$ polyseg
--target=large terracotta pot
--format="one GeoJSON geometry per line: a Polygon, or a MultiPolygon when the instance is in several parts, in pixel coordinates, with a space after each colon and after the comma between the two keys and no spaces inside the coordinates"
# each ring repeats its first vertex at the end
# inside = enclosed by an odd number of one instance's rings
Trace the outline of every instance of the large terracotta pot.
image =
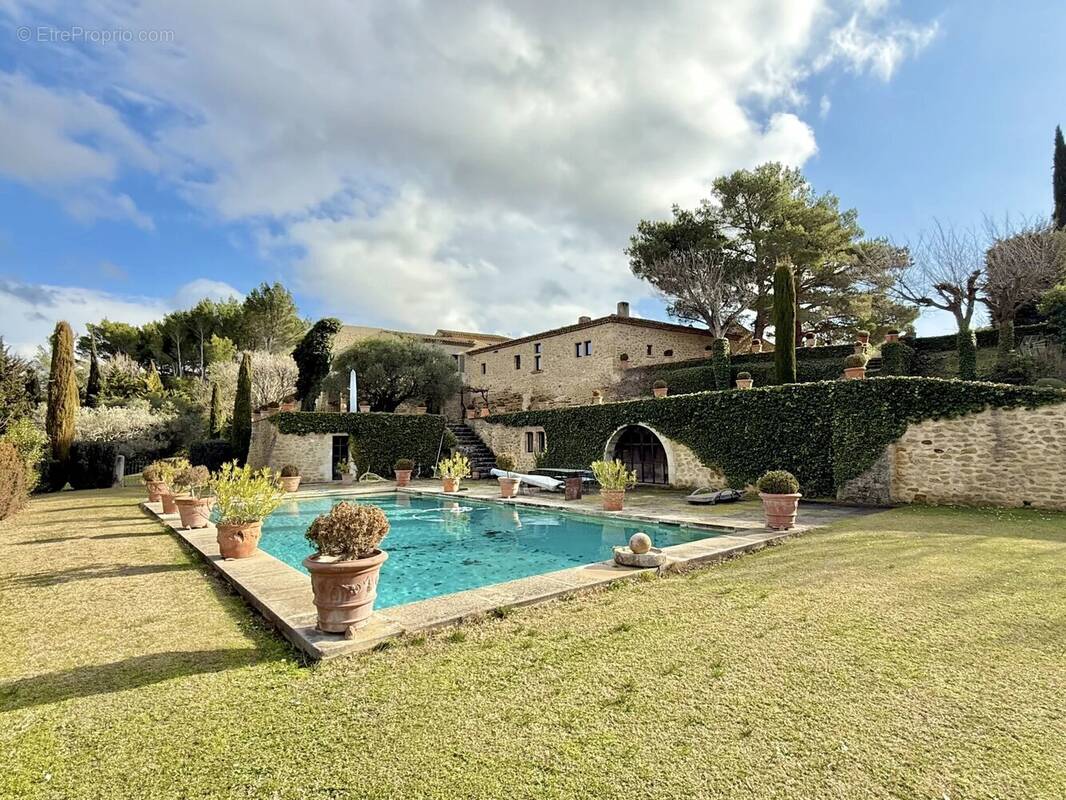
{"type": "Polygon", "coordinates": [[[844,375],[846,379],[864,379],[866,374],[866,367],[855,367],[853,368],[844,368],[844,375]]]}
{"type": "Polygon", "coordinates": [[[449,493],[456,492],[458,491],[460,482],[458,478],[442,478],[442,487],[444,492],[449,493]]]}
{"type": "Polygon", "coordinates": [[[217,527],[217,539],[221,556],[226,559],[248,558],[255,553],[261,534],[262,521],[240,523],[220,523],[217,527]]]}
{"type": "Polygon", "coordinates": [[[310,573],[318,619],[317,629],[325,632],[350,634],[368,623],[372,614],[381,567],[388,557],[386,551],[378,550],[368,558],[342,561],[327,558],[321,560],[316,556],[306,558],[302,563],[310,573]]]}
{"type": "Polygon", "coordinates": [[[619,511],[623,510],[625,494],[625,490],[611,490],[601,489],[600,492],[603,511],[619,511]]]}
{"type": "Polygon", "coordinates": [[[668,393],[668,387],[664,387],[660,388],[657,387],[652,389],[655,397],[658,398],[666,397],[668,393]]]}
{"type": "Polygon", "coordinates": [[[210,523],[210,513],[214,503],[214,498],[199,498],[183,496],[175,498],[182,529],[196,529],[208,527],[210,523]]]}
{"type": "Polygon", "coordinates": [[[736,381],[736,385],[738,389],[751,389],[753,384],[753,379],[740,379],[739,377],[736,381]]]}
{"type": "Polygon", "coordinates": [[[297,475],[298,476],[281,476],[279,479],[280,484],[285,491],[289,493],[296,492],[300,485],[302,477],[297,475]]]}
{"type": "Polygon", "coordinates": [[[788,530],[795,525],[799,499],[803,496],[799,493],[791,494],[772,494],[760,493],[759,495],[763,502],[765,515],[768,527],[777,530],[788,530]]]}
{"type": "Polygon", "coordinates": [[[160,502],[163,493],[170,491],[165,481],[147,481],[146,484],[149,502],[160,502]]]}
{"type": "Polygon", "coordinates": [[[175,496],[168,487],[160,496],[160,499],[162,503],[162,510],[164,514],[175,514],[179,512],[175,501],[175,496]]]}
{"type": "Polygon", "coordinates": [[[409,485],[411,477],[412,470],[394,470],[394,473],[397,487],[405,487],[409,485]]]}
{"type": "Polygon", "coordinates": [[[518,479],[504,477],[500,477],[498,480],[500,488],[500,496],[503,498],[512,498],[516,495],[516,491],[519,483],[518,479]]]}
{"type": "Polygon", "coordinates": [[[885,334],[884,343],[895,343],[899,341],[900,335],[898,332],[890,332],[885,334]]]}

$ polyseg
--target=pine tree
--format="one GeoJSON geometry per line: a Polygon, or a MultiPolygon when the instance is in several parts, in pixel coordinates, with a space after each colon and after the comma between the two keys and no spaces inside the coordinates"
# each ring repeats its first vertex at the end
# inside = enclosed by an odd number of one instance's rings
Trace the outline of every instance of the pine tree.
{"type": "Polygon", "coordinates": [[[244,463],[247,457],[251,436],[252,399],[251,360],[250,354],[245,353],[242,358],[241,364],[239,369],[237,387],[231,426],[230,438],[234,453],[239,462],[244,463]]]}
{"type": "Polygon", "coordinates": [[[773,290],[773,318],[775,333],[775,364],[776,380],[778,384],[795,383],[797,374],[796,355],[796,299],[795,276],[790,262],[786,259],[780,259],[777,264],[774,275],[773,290]]]}
{"type": "Polygon", "coordinates": [[[97,407],[99,400],[99,396],[101,389],[101,376],[96,345],[95,338],[90,332],[90,365],[85,396],[85,403],[87,407],[97,407]]]}
{"type": "Polygon", "coordinates": [[[70,324],[62,320],[56,326],[52,339],[52,354],[49,378],[46,420],[46,431],[50,442],[53,459],[56,463],[57,472],[53,477],[53,484],[60,488],[64,483],[74,435],[79,398],[75,373],[74,350],[74,337],[70,324]]]}
{"type": "Polygon", "coordinates": [[[221,435],[223,420],[223,412],[221,394],[220,388],[217,382],[213,382],[212,386],[210,410],[210,419],[209,424],[210,434],[212,438],[219,438],[221,435]]]}
{"type": "Polygon", "coordinates": [[[1054,225],[1059,229],[1066,229],[1066,144],[1060,127],[1056,126],[1053,164],[1054,225]]]}

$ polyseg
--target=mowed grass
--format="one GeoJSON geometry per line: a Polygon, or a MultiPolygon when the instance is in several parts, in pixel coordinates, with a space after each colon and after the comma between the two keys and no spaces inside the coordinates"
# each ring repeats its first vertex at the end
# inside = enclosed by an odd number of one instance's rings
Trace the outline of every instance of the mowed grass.
{"type": "Polygon", "coordinates": [[[1066,516],[1033,511],[999,512],[908,508],[861,518],[719,566],[504,615],[438,635],[420,636],[368,655],[308,668],[168,534],[136,510],[137,490],[68,493],[36,499],[19,518],[0,526],[0,797],[277,797],[281,798],[398,797],[1060,798],[1066,795],[1066,516]]]}

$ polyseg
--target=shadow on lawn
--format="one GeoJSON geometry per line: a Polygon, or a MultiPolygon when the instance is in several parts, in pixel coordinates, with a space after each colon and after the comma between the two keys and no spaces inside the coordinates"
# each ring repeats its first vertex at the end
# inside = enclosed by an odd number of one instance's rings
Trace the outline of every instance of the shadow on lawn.
{"type": "MultiPolygon", "coordinates": [[[[76,541],[121,539],[130,538],[143,538],[169,535],[166,531],[160,530],[158,531],[145,531],[102,534],[88,536],[84,535],[59,536],[55,537],[24,540],[13,543],[19,545],[52,544],[76,541]]],[[[114,518],[114,521],[130,522],[129,518],[114,518]]]]}
{"type": "Polygon", "coordinates": [[[111,693],[145,686],[178,677],[218,672],[276,659],[257,648],[231,648],[227,649],[164,652],[135,657],[112,663],[81,667],[16,680],[0,685],[0,712],[54,703],[69,699],[111,693]]]}
{"type": "Polygon", "coordinates": [[[107,564],[92,564],[56,571],[17,576],[8,581],[8,585],[15,587],[28,587],[39,588],[55,586],[79,580],[86,580],[106,578],[119,578],[142,575],[195,570],[196,566],[192,563],[176,563],[170,564],[123,565],[107,564]]]}

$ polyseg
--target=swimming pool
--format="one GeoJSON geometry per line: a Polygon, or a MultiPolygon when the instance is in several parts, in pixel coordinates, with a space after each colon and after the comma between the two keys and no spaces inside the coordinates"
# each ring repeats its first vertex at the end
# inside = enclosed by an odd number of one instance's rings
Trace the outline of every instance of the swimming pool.
{"type": "Polygon", "coordinates": [[[625,544],[636,530],[648,533],[657,547],[676,545],[718,535],[711,531],[585,515],[459,498],[393,493],[354,497],[332,496],[289,501],[264,521],[260,549],[303,572],[302,560],[313,552],[303,535],[313,519],[343,500],[380,506],[390,520],[391,529],[382,546],[390,555],[383,567],[376,607],[383,608],[612,558],[612,546],[625,544]]]}

